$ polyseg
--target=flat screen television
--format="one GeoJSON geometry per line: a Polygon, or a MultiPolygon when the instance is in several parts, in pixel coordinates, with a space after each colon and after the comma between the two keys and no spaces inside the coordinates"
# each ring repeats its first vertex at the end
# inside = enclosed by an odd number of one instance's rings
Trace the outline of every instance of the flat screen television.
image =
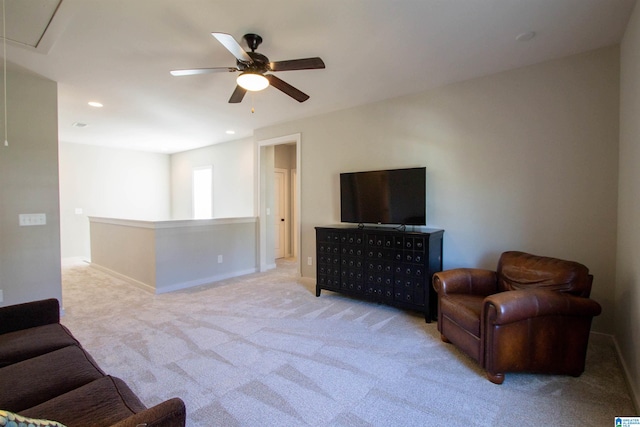
{"type": "Polygon", "coordinates": [[[426,167],[359,172],[340,173],[340,182],[341,222],[349,223],[370,224],[426,225],[426,167]]]}

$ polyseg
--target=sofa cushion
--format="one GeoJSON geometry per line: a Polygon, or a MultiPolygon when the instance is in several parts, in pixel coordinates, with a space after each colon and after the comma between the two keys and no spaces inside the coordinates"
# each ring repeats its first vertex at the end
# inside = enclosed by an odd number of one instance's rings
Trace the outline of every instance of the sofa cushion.
{"type": "Polygon", "coordinates": [[[73,345],[78,346],[80,345],[67,328],[58,323],[25,329],[0,335],[0,368],[44,354],[64,347],[73,345]]]}
{"type": "Polygon", "coordinates": [[[0,427],[24,426],[33,427],[65,427],[65,426],[55,421],[29,418],[3,410],[0,410],[0,427]]]}
{"type": "MultiPolygon", "coordinates": [[[[0,391],[0,408],[14,412],[19,412],[24,409],[34,406],[86,384],[105,375],[92,358],[82,348],[75,346],[69,346],[58,350],[1,368],[0,373],[1,382],[0,391]]],[[[44,413],[44,418],[56,419],[56,417],[44,413]]]]}
{"type": "Polygon", "coordinates": [[[60,312],[58,299],[51,299],[41,300],[2,307],[0,310],[0,334],[4,334],[16,331],[60,322],[60,312]]]}
{"type": "Polygon", "coordinates": [[[123,381],[115,377],[105,376],[76,389],[28,409],[21,411],[21,415],[32,417],[46,417],[58,420],[68,427],[83,427],[90,426],[95,427],[110,426],[138,412],[144,411],[146,408],[123,381]]]}

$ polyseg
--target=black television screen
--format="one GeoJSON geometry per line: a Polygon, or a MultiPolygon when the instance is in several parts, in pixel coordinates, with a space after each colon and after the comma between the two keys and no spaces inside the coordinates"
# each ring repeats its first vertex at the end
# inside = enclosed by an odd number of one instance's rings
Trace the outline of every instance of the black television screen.
{"type": "Polygon", "coordinates": [[[344,173],[340,174],[341,221],[349,223],[374,224],[426,225],[426,167],[414,168],[360,172],[344,173]]]}

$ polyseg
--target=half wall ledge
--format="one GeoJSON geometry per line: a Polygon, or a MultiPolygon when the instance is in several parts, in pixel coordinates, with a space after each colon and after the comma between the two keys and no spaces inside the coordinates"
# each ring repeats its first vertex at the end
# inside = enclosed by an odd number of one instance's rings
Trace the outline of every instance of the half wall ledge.
{"type": "Polygon", "coordinates": [[[151,221],[98,217],[90,217],[91,266],[120,278],[139,287],[158,294],[202,285],[259,271],[257,265],[257,246],[258,218],[254,217],[190,220],[151,221]]]}

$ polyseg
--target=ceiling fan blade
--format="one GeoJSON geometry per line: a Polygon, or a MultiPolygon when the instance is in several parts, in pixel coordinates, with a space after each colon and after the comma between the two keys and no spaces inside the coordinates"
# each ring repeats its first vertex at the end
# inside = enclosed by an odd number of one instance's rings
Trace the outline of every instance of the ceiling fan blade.
{"type": "Polygon", "coordinates": [[[318,57],[314,57],[312,58],[307,58],[291,60],[279,61],[270,63],[270,69],[274,71],[305,70],[306,69],[324,69],[325,65],[322,59],[318,57]]]}
{"type": "Polygon", "coordinates": [[[213,68],[208,68],[188,69],[174,70],[170,71],[171,75],[176,76],[185,76],[192,75],[207,74],[219,72],[235,72],[239,71],[236,67],[215,67],[213,68]]]}
{"type": "Polygon", "coordinates": [[[230,51],[232,55],[240,61],[247,63],[251,63],[254,61],[252,59],[235,39],[234,37],[228,34],[224,33],[218,33],[212,32],[212,36],[216,38],[226,49],[230,51]]]}
{"type": "Polygon", "coordinates": [[[241,86],[237,85],[228,102],[231,103],[240,103],[243,99],[243,98],[246,93],[246,89],[242,88],[241,86]]]}
{"type": "Polygon", "coordinates": [[[273,75],[264,75],[270,81],[270,85],[290,96],[295,99],[299,102],[303,102],[309,99],[309,95],[306,94],[294,87],[273,75]]]}

